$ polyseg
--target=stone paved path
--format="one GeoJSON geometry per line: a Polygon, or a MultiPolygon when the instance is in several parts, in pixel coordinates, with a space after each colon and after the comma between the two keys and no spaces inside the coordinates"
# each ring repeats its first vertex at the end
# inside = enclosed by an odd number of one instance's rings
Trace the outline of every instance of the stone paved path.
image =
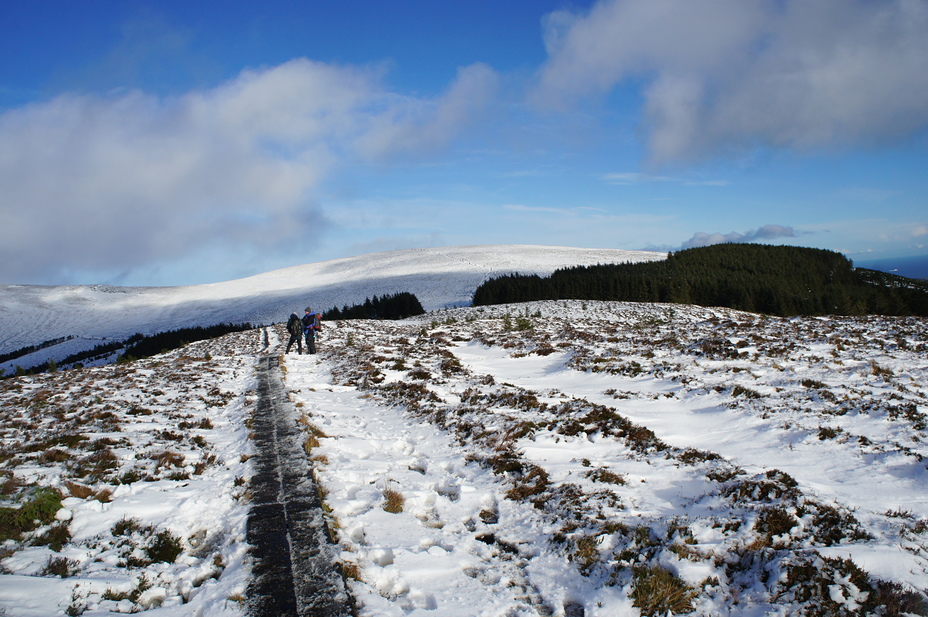
{"type": "Polygon", "coordinates": [[[252,546],[253,576],[247,592],[249,612],[253,617],[336,617],[353,615],[352,604],[339,568],[336,548],[331,541],[321,507],[321,502],[302,445],[303,437],[280,377],[277,355],[265,355],[260,358],[257,366],[258,398],[254,421],[255,464],[256,474],[252,481],[253,500],[248,523],[247,540],[252,546]]]}

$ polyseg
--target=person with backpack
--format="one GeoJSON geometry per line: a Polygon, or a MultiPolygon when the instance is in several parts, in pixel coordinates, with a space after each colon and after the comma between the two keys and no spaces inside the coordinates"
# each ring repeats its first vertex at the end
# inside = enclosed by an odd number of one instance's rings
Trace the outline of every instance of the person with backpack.
{"type": "Polygon", "coordinates": [[[295,341],[297,344],[299,354],[302,354],[302,345],[303,329],[301,320],[295,311],[290,316],[287,323],[287,330],[290,334],[290,338],[286,348],[286,353],[290,353],[290,349],[295,341]]]}
{"type": "Polygon", "coordinates": [[[320,316],[316,313],[312,311],[311,307],[306,307],[304,315],[302,319],[303,331],[305,335],[308,352],[310,354],[316,354],[315,340],[316,332],[321,329],[320,316]]]}

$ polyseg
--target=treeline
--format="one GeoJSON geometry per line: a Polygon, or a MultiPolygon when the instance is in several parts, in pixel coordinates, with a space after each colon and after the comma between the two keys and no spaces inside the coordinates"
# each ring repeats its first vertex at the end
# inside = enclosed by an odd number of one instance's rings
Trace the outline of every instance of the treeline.
{"type": "MultiPolygon", "coordinates": [[[[122,341],[112,341],[98,345],[91,349],[70,355],[58,362],[51,360],[28,368],[16,367],[15,375],[36,374],[54,371],[61,367],[82,367],[81,362],[124,350],[117,361],[126,361],[148,357],[178,348],[196,341],[214,338],[228,333],[253,329],[252,325],[247,323],[239,324],[228,323],[210,326],[185,328],[148,335],[137,333],[122,341]]],[[[67,337],[59,340],[64,341],[75,337],[67,337]]],[[[37,345],[36,349],[45,348],[37,345]]]]}
{"type": "Polygon", "coordinates": [[[350,307],[346,305],[341,309],[335,307],[324,312],[322,316],[323,320],[348,319],[374,319],[397,320],[425,313],[419,299],[413,294],[406,291],[392,295],[376,296],[369,298],[362,304],[357,304],[350,307]]]}
{"type": "Polygon", "coordinates": [[[122,355],[122,359],[136,359],[149,357],[175,349],[196,341],[216,338],[225,334],[253,329],[252,325],[248,323],[235,324],[229,323],[202,327],[192,327],[163,332],[144,337],[127,348],[122,355]]]}
{"type": "Polygon", "coordinates": [[[721,244],[671,253],[665,261],[574,267],[557,270],[549,277],[515,274],[488,280],[474,292],[474,306],[554,299],[575,299],[678,303],[727,307],[752,312],[783,316],[841,314],[928,315],[928,283],[871,270],[855,269],[851,261],[839,253],[820,249],[750,244],[721,244]]]}
{"type": "Polygon", "coordinates": [[[0,363],[4,363],[9,361],[61,343],[76,338],[72,335],[68,336],[62,337],[42,342],[36,345],[26,346],[8,353],[0,354],[0,363]]]}

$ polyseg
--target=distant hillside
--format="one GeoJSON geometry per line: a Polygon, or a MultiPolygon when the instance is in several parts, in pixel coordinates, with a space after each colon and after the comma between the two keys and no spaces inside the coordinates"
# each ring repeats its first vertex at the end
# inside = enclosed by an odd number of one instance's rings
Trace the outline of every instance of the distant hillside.
{"type": "Polygon", "coordinates": [[[470,304],[475,288],[486,279],[513,272],[546,275],[562,267],[665,259],[666,253],[638,251],[521,245],[498,245],[427,248],[392,251],[290,267],[234,281],[185,287],[44,286],[0,285],[0,357],[0,369],[12,372],[19,366],[32,366],[78,354],[137,334],[148,335],[185,328],[206,327],[224,323],[249,323],[258,325],[284,322],[292,311],[301,314],[307,305],[320,309],[362,303],[368,298],[406,292],[414,294],[427,311],[470,304]]]}
{"type": "Polygon", "coordinates": [[[851,261],[839,253],[819,249],[749,244],[722,244],[672,253],[665,261],[631,264],[582,266],[560,269],[546,277],[534,275],[510,275],[489,280],[478,288],[474,296],[474,305],[495,304],[550,299],[576,299],[679,303],[726,307],[753,312],[783,316],[839,314],[928,315],[928,283],[871,270],[855,269],[851,261]]]}

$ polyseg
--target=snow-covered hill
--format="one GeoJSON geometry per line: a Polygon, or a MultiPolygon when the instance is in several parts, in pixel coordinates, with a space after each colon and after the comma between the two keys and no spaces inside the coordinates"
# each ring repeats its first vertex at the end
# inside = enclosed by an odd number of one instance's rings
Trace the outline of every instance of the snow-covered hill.
{"type": "Polygon", "coordinates": [[[283,354],[286,334],[282,324],[205,341],[132,363],[0,380],[0,507],[32,501],[41,489],[61,492],[42,525],[0,545],[0,614],[34,617],[63,614],[96,617],[144,610],[153,617],[244,617],[249,571],[244,530],[254,469],[252,432],[257,411],[256,359],[279,353],[290,420],[305,431],[304,449],[312,462],[359,617],[468,617],[479,615],[594,617],[682,614],[735,617],[810,615],[927,615],[928,578],[928,319],[886,317],[776,318],[717,308],[613,302],[553,301],[504,306],[459,308],[401,321],[328,321],[316,356],[283,354]]]}
{"type": "Polygon", "coordinates": [[[223,320],[276,322],[273,326],[224,336],[129,364],[53,372],[0,380],[0,507],[7,513],[50,502],[44,513],[0,545],[0,616],[107,615],[145,610],[154,617],[242,617],[250,565],[244,533],[253,469],[252,422],[257,409],[256,359],[278,353],[293,422],[300,424],[360,617],[498,614],[602,617],[616,615],[928,615],[928,319],[915,317],[771,317],[718,308],[612,302],[556,301],[486,307],[455,308],[402,321],[335,321],[326,323],[318,356],[284,355],[283,316],[309,303],[322,308],[398,291],[413,291],[430,310],[462,303],[483,277],[513,271],[546,273],[562,265],[661,258],[658,254],[533,247],[470,247],[429,251],[403,251],[291,268],[229,283],[175,289],[17,288],[3,296],[2,337],[15,325],[27,331],[27,309],[40,310],[59,330],[25,339],[27,345],[85,327],[89,333],[135,332],[140,318],[154,331],[223,320]],[[71,318],[53,308],[60,302],[71,308],[71,318]]]}
{"type": "Polygon", "coordinates": [[[427,311],[468,304],[476,287],[487,278],[516,272],[546,275],[561,267],[656,260],[666,258],[664,253],[637,251],[518,245],[498,245],[399,250],[291,267],[233,281],[195,286],[153,288],[99,286],[35,286],[13,285],[0,286],[0,354],[64,337],[78,337],[65,343],[0,366],[8,371],[16,366],[35,366],[50,358],[57,359],[97,345],[104,339],[123,339],[136,333],[148,334],[185,327],[204,326],[227,322],[265,324],[285,321],[290,312],[300,311],[308,304],[320,310],[363,302],[367,298],[402,292],[414,293],[427,311]]]}

